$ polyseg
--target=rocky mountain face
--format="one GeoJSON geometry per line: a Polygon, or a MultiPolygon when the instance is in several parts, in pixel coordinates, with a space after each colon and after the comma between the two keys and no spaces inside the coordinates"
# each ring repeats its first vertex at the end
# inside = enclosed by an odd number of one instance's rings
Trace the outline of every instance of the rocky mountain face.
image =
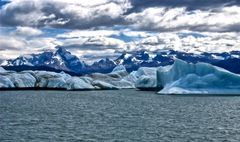
{"type": "Polygon", "coordinates": [[[137,51],[133,53],[124,53],[120,56],[114,60],[108,59],[109,58],[102,59],[90,65],[80,60],[77,56],[73,55],[68,51],[62,47],[58,47],[55,52],[45,52],[38,54],[33,54],[21,56],[15,59],[3,61],[1,65],[6,69],[18,71],[27,70],[43,70],[60,72],[63,71],[73,74],[79,75],[92,73],[96,72],[103,73],[108,73],[112,71],[117,65],[123,65],[129,73],[130,72],[134,71],[141,67],[156,67],[170,65],[174,63],[175,59],[180,59],[192,63],[203,62],[207,63],[224,68],[232,72],[236,73],[240,73],[240,51],[236,51],[220,53],[204,53],[198,54],[188,53],[171,50],[165,50],[150,54],[145,51],[137,51]]]}

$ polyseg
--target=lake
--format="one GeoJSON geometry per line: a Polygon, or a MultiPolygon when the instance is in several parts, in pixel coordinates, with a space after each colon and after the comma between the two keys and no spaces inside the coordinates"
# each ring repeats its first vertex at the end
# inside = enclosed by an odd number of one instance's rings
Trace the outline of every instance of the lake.
{"type": "Polygon", "coordinates": [[[17,142],[35,142],[44,141],[53,142],[66,141],[70,142],[81,141],[109,141],[113,142],[128,141],[174,141],[178,142],[191,141],[217,141],[240,141],[240,97],[236,96],[203,96],[159,95],[154,92],[149,92],[130,90],[114,90],[110,91],[0,91],[0,142],[10,141],[17,142]]]}

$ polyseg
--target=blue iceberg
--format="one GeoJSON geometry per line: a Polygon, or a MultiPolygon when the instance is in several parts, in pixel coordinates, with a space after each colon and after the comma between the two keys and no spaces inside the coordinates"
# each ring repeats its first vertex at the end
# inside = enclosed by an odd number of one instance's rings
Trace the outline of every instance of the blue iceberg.
{"type": "Polygon", "coordinates": [[[164,94],[240,94],[240,75],[232,73],[224,69],[205,63],[195,63],[197,64],[188,63],[184,61],[177,59],[174,63],[174,64],[170,66],[160,67],[157,70],[157,84],[158,88],[164,88],[157,93],[164,94]]]}

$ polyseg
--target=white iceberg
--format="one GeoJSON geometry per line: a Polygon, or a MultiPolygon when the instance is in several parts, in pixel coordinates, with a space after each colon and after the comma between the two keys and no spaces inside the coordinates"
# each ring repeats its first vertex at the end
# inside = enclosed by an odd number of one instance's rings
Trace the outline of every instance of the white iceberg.
{"type": "Polygon", "coordinates": [[[137,80],[136,84],[135,82],[135,87],[141,90],[157,90],[157,83],[156,76],[144,76],[146,75],[142,76],[137,80]]]}
{"type": "Polygon", "coordinates": [[[135,79],[136,80],[135,83],[135,87],[141,90],[155,90],[157,89],[157,85],[156,76],[157,68],[151,67],[143,67],[139,68],[136,72],[134,72],[128,76],[132,76],[133,80],[135,79]]]}
{"type": "Polygon", "coordinates": [[[91,84],[93,80],[92,78],[86,76],[82,76],[80,77],[81,79],[82,80],[86,83],[91,84]]]}
{"type": "Polygon", "coordinates": [[[135,88],[134,83],[124,79],[125,77],[129,75],[129,74],[126,70],[124,66],[116,66],[111,73],[106,74],[96,73],[87,76],[93,79],[92,85],[96,87],[94,88],[101,89],[118,89],[135,88]]]}
{"type": "Polygon", "coordinates": [[[94,87],[93,87],[91,83],[91,79],[87,79],[85,76],[84,78],[78,77],[72,77],[71,79],[67,80],[66,85],[68,86],[64,88],[67,88],[69,90],[92,90],[96,88],[94,87]]]}
{"type": "Polygon", "coordinates": [[[180,60],[177,59],[173,65],[164,67],[159,67],[157,71],[157,85],[159,88],[163,88],[162,90],[157,93],[164,94],[240,94],[240,75],[232,73],[224,69],[217,67],[211,65],[206,63],[201,63],[193,64],[180,60]]]}
{"type": "Polygon", "coordinates": [[[34,77],[29,73],[25,72],[25,73],[23,72],[19,72],[21,73],[11,73],[7,75],[8,77],[12,82],[15,86],[15,88],[31,88],[35,87],[36,80],[35,77],[34,77]]]}
{"type": "Polygon", "coordinates": [[[4,68],[0,67],[0,73],[7,72],[4,68]]]}
{"type": "Polygon", "coordinates": [[[66,81],[71,78],[71,76],[63,72],[59,73],[43,71],[37,71],[35,72],[34,73],[35,77],[37,80],[36,87],[43,88],[54,88],[63,89],[67,89],[66,81]]]}
{"type": "Polygon", "coordinates": [[[110,90],[114,90],[119,88],[109,83],[99,80],[94,80],[92,83],[93,86],[97,89],[110,90]]]}
{"type": "Polygon", "coordinates": [[[126,73],[126,69],[125,66],[121,65],[117,65],[112,71],[113,72],[125,71],[126,73]]]}
{"type": "Polygon", "coordinates": [[[14,88],[15,87],[11,80],[7,77],[2,75],[0,75],[0,88],[5,88],[3,89],[8,88],[14,88]]]}

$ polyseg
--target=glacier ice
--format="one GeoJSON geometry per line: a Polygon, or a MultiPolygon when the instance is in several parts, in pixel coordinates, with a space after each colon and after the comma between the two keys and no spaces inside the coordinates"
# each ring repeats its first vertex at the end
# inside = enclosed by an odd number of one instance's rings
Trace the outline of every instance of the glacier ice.
{"type": "Polygon", "coordinates": [[[2,72],[6,72],[6,70],[4,68],[0,67],[0,74],[2,72]]]}
{"type": "Polygon", "coordinates": [[[94,73],[87,76],[93,79],[92,85],[99,89],[116,89],[131,88],[135,88],[134,83],[124,79],[125,77],[129,75],[129,74],[126,70],[124,66],[116,66],[111,73],[105,74],[98,73],[94,73]]]}
{"type": "Polygon", "coordinates": [[[112,72],[107,74],[95,73],[79,77],[70,76],[70,75],[63,72],[59,73],[44,71],[30,71],[16,72],[6,71],[0,72],[0,88],[25,88],[29,87],[46,88],[64,89],[71,90],[81,90],[104,89],[138,88],[144,90],[151,90],[159,88],[164,88],[158,92],[164,94],[234,94],[240,94],[240,75],[235,74],[221,68],[213,66],[209,64],[205,63],[201,63],[193,64],[177,59],[172,66],[168,66],[156,68],[142,67],[135,71],[128,73],[125,68],[121,66],[117,66],[112,72]]]}
{"type": "Polygon", "coordinates": [[[0,75],[0,88],[14,88],[15,87],[11,80],[7,77],[2,75],[0,75]]]}
{"type": "Polygon", "coordinates": [[[211,65],[206,63],[199,63],[193,64],[177,59],[172,66],[160,67],[157,70],[157,86],[160,88],[164,88],[158,92],[161,94],[240,94],[240,75],[232,73],[224,69],[217,67],[211,65]]]}
{"type": "Polygon", "coordinates": [[[109,83],[99,80],[94,80],[92,83],[93,87],[94,85],[96,89],[113,90],[118,89],[117,87],[109,83]]]}
{"type": "Polygon", "coordinates": [[[49,78],[46,86],[48,88],[53,88],[66,89],[66,80],[63,79],[65,78],[60,77],[58,78],[49,78]]]}
{"type": "Polygon", "coordinates": [[[45,88],[57,88],[64,89],[68,88],[66,86],[66,80],[67,80],[72,77],[71,76],[67,74],[66,74],[63,72],[59,73],[43,71],[38,71],[34,72],[34,73],[36,80],[37,78],[37,83],[36,87],[45,88]]]}
{"type": "Polygon", "coordinates": [[[143,76],[141,75],[150,76],[156,76],[156,68],[154,67],[142,67],[138,69],[135,75],[138,77],[143,76]]]}
{"type": "Polygon", "coordinates": [[[137,70],[137,71],[132,74],[130,74],[130,76],[134,76],[135,80],[136,80],[135,83],[135,87],[141,90],[155,90],[157,87],[156,74],[156,70],[157,72],[156,68],[150,67],[152,68],[148,67],[142,67],[137,70]]]}
{"type": "Polygon", "coordinates": [[[22,72],[20,73],[14,73],[8,74],[8,78],[10,79],[17,89],[18,88],[31,88],[35,87],[36,80],[34,76],[33,76],[29,73],[25,72],[27,73],[22,72]]]}
{"type": "Polygon", "coordinates": [[[115,67],[112,72],[125,71],[126,71],[126,70],[125,66],[121,65],[119,65],[115,67]]]}
{"type": "Polygon", "coordinates": [[[156,76],[141,76],[137,81],[135,84],[136,88],[140,89],[141,90],[156,90],[157,88],[157,83],[156,76]]]}
{"type": "Polygon", "coordinates": [[[69,90],[92,90],[96,88],[93,86],[92,86],[90,78],[88,81],[87,78],[75,77],[71,77],[73,78],[68,79],[66,83],[67,86],[65,88],[69,90]]]}

